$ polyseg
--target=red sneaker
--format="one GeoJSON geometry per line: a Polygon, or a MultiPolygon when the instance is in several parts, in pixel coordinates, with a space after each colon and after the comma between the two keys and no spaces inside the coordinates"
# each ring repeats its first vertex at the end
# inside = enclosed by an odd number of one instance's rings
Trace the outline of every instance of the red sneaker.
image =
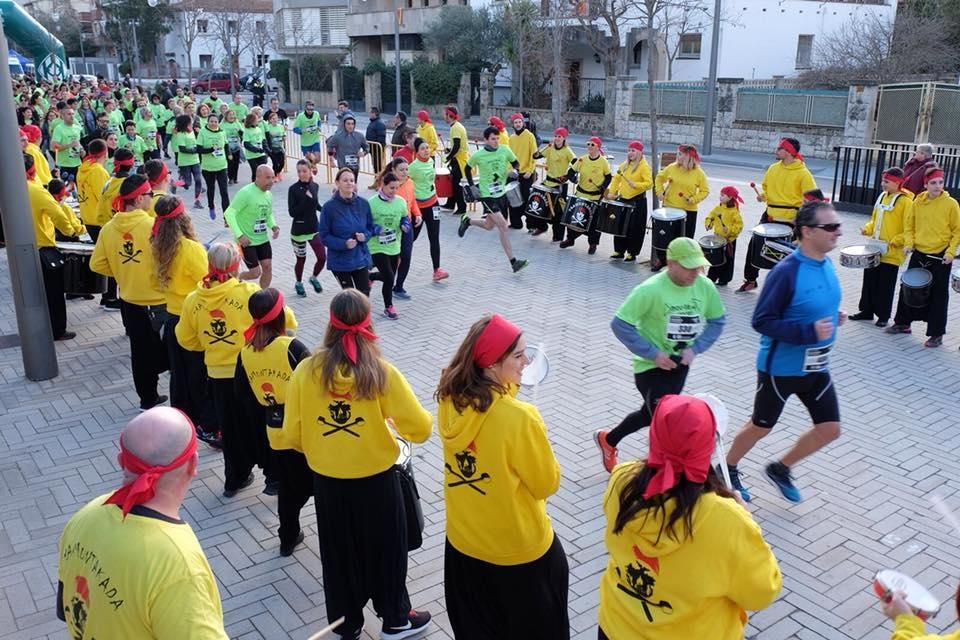
{"type": "Polygon", "coordinates": [[[607,431],[599,430],[594,433],[594,439],[602,454],[603,465],[607,472],[612,472],[613,468],[617,465],[617,451],[616,447],[612,446],[607,443],[607,431]]]}
{"type": "Polygon", "coordinates": [[[443,268],[439,268],[434,271],[433,276],[433,281],[436,282],[445,279],[449,277],[449,273],[442,269],[443,268]]]}

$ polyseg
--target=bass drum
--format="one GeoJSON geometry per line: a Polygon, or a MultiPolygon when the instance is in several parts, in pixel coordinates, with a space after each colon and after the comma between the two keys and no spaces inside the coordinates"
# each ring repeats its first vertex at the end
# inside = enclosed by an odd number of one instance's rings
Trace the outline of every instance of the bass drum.
{"type": "Polygon", "coordinates": [[[526,214],[530,217],[548,221],[553,220],[555,207],[557,206],[556,199],[560,191],[539,185],[533,185],[531,189],[526,206],[526,214]]]}
{"type": "Polygon", "coordinates": [[[623,202],[612,200],[602,200],[597,207],[597,223],[596,228],[603,233],[622,237],[627,235],[636,212],[636,207],[623,202]]]}
{"type": "Polygon", "coordinates": [[[63,242],[56,245],[62,254],[64,262],[64,292],[68,294],[88,295],[105,293],[107,289],[107,277],[91,271],[89,266],[95,244],[72,242],[63,242]]]}
{"type": "Polygon", "coordinates": [[[652,243],[654,248],[665,252],[670,242],[676,238],[681,237],[685,234],[686,214],[684,210],[672,208],[658,208],[652,212],[652,243]]]}
{"type": "Polygon", "coordinates": [[[587,233],[591,230],[597,202],[576,196],[568,197],[567,205],[560,223],[574,231],[581,233],[587,233]]]}

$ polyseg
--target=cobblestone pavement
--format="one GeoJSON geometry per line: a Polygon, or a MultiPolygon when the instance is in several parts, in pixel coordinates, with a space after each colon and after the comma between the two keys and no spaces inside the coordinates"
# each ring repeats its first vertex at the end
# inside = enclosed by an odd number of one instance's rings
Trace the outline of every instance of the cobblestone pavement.
{"type": "MultiPolygon", "coordinates": [[[[762,464],[786,448],[808,423],[801,404],[791,400],[781,424],[741,463],[755,500],[750,507],[781,562],[785,587],[776,603],[753,616],[746,636],[764,639],[883,639],[890,633],[869,586],[875,570],[893,567],[917,578],[943,600],[950,597],[960,574],[957,535],[932,510],[927,496],[939,492],[953,508],[960,507],[955,469],[960,433],[955,426],[960,366],[956,328],[960,319],[956,298],[950,307],[952,332],[940,350],[923,349],[920,324],[914,336],[887,336],[871,324],[851,323],[842,328],[833,361],[845,429],[840,441],[796,467],[797,481],[806,501],[790,506],[762,478],[762,464]]],[[[541,409],[563,469],[563,483],[548,508],[571,561],[570,616],[575,639],[595,639],[598,577],[606,562],[600,499],[607,477],[590,436],[595,428],[610,427],[638,405],[627,354],[611,334],[607,323],[628,290],[650,274],[644,265],[609,264],[610,242],[606,237],[596,256],[587,256],[584,240],[566,251],[523,232],[510,232],[517,256],[531,259],[528,269],[512,275],[495,235],[472,228],[464,239],[457,239],[455,220],[446,213],[442,225],[443,263],[452,276],[441,284],[431,284],[426,238],[418,241],[408,285],[413,300],[397,302],[400,320],[375,322],[385,355],[398,365],[428,409],[439,374],[469,326],[483,311],[501,311],[524,328],[531,344],[542,344],[551,358],[551,374],[536,392],[522,392],[541,409]]],[[[116,441],[119,428],[137,412],[121,319],[90,302],[68,301],[70,327],[78,339],[57,345],[61,377],[40,384],[25,381],[18,348],[0,351],[0,639],[64,638],[63,624],[54,617],[57,539],[64,523],[82,503],[117,486],[116,441]]],[[[183,508],[217,573],[230,638],[305,638],[326,623],[312,503],[303,513],[307,541],[290,559],[278,556],[276,499],[261,495],[262,479],[233,499],[223,499],[220,454],[204,446],[200,473],[183,508]]],[[[717,346],[695,362],[686,390],[715,392],[728,404],[734,428],[748,416],[752,401],[757,336],[748,324],[756,294],[736,295],[730,287],[720,291],[730,320],[717,346]]],[[[425,547],[410,554],[409,588],[414,606],[431,610],[437,622],[427,639],[452,638],[444,611],[442,572],[444,529],[439,442],[434,437],[415,454],[427,525],[425,547]]],[[[275,188],[276,212],[284,234],[275,244],[275,284],[282,288],[299,318],[303,340],[316,345],[325,326],[328,301],[337,287],[330,273],[321,274],[325,292],[299,300],[292,292],[292,259],[284,201],[288,181],[275,188]]],[[[16,332],[11,292],[6,284],[0,290],[0,335],[16,332]]],[[[844,288],[844,309],[855,309],[861,273],[838,268],[844,288]]],[[[623,457],[643,455],[646,435],[627,439],[623,457]]],[[[846,244],[854,244],[861,217],[844,215],[846,244]]],[[[195,221],[203,239],[223,228],[202,215],[195,221]]],[[[939,630],[955,624],[951,603],[931,626],[939,630]]],[[[760,208],[754,201],[744,211],[747,228],[758,220],[760,208]]],[[[365,632],[378,638],[379,625],[370,611],[365,632]]],[[[9,282],[5,253],[0,259],[0,282],[9,282]]],[[[372,296],[377,314],[383,306],[376,288],[372,296]]],[[[710,180],[714,194],[727,181],[710,180]]],[[[739,176],[741,190],[749,193],[745,176],[739,176]]],[[[717,169],[712,178],[735,176],[717,169]]],[[[736,263],[743,263],[744,237],[736,263]]]]}

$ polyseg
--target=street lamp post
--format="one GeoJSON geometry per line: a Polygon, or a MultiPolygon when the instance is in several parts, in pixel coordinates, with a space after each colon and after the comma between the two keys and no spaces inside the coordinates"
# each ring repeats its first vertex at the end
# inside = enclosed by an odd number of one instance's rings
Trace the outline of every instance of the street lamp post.
{"type": "Polygon", "coordinates": [[[708,155],[712,153],[712,140],[714,119],[716,114],[717,94],[717,76],[720,22],[721,0],[715,0],[711,45],[709,76],[707,87],[707,102],[704,120],[704,135],[702,147],[703,154],[708,155]]]}

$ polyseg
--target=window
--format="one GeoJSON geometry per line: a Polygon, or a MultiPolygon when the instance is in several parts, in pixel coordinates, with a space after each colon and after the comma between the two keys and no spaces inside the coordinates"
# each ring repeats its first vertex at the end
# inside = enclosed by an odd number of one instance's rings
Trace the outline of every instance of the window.
{"type": "Polygon", "coordinates": [[[701,42],[702,34],[683,34],[680,36],[678,58],[685,59],[699,59],[701,56],[701,42]]]}
{"type": "Polygon", "coordinates": [[[632,50],[632,64],[635,66],[641,66],[642,62],[643,52],[643,47],[644,43],[642,40],[637,42],[634,46],[632,50]]]}
{"type": "Polygon", "coordinates": [[[255,30],[258,35],[264,35],[266,32],[266,21],[255,21],[255,30]]]}
{"type": "Polygon", "coordinates": [[[208,32],[209,25],[208,20],[204,19],[197,19],[196,22],[197,32],[200,33],[204,33],[204,34],[208,32]]]}
{"type": "Polygon", "coordinates": [[[233,34],[237,34],[239,29],[238,25],[238,21],[234,20],[228,20],[227,27],[228,33],[233,34]]]}
{"type": "Polygon", "coordinates": [[[799,69],[811,68],[814,35],[799,35],[798,40],[796,60],[796,68],[799,69]]]}
{"type": "Polygon", "coordinates": [[[208,54],[200,54],[199,59],[200,69],[208,69],[212,68],[212,55],[208,54]]]}
{"type": "Polygon", "coordinates": [[[266,54],[257,54],[256,61],[257,67],[262,67],[268,65],[269,63],[270,56],[266,54]]]}
{"type": "MultiPolygon", "coordinates": [[[[422,51],[424,47],[421,35],[419,34],[400,34],[400,47],[401,51],[422,51]]],[[[385,42],[384,41],[386,51],[394,52],[394,39],[392,35],[384,38],[385,42]]]]}

